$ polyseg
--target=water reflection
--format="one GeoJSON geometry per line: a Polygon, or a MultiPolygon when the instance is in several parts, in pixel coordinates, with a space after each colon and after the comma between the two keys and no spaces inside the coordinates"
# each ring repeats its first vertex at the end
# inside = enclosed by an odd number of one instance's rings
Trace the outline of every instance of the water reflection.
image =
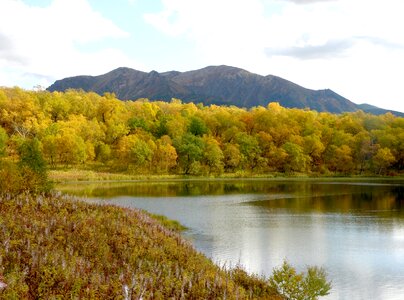
{"type": "Polygon", "coordinates": [[[86,185],[71,187],[62,187],[64,191],[97,198],[107,198],[106,202],[131,207],[137,207],[178,220],[191,229],[184,234],[194,242],[195,247],[219,263],[233,264],[242,263],[251,273],[268,274],[286,258],[301,271],[307,265],[321,265],[326,267],[333,282],[333,292],[327,299],[401,299],[404,294],[404,198],[404,186],[402,181],[342,182],[304,181],[230,181],[216,182],[202,181],[184,182],[108,184],[108,186],[86,185]]]}

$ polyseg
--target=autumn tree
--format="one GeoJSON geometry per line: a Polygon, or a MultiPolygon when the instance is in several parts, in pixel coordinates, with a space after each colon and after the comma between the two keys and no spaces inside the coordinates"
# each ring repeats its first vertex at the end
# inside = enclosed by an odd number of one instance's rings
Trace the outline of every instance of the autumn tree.
{"type": "Polygon", "coordinates": [[[96,160],[105,164],[106,163],[112,158],[112,151],[110,145],[106,144],[101,141],[97,143],[94,150],[95,152],[95,158],[96,160]]]}
{"type": "MultiPolygon", "coordinates": [[[[71,132],[63,132],[63,133],[56,135],[54,142],[56,147],[58,162],[63,164],[67,166],[67,165],[71,165],[79,163],[83,163],[86,161],[87,157],[86,145],[83,139],[79,136],[78,136],[71,132]]],[[[49,149],[45,150],[49,152],[49,149]]]]}
{"type": "Polygon", "coordinates": [[[301,172],[305,171],[307,166],[310,161],[310,158],[304,153],[304,149],[299,145],[292,142],[286,142],[282,147],[282,148],[285,152],[287,154],[286,159],[284,163],[284,170],[288,172],[293,171],[291,172],[296,171],[301,172]]]}
{"type": "Polygon", "coordinates": [[[311,164],[314,169],[318,169],[323,162],[323,155],[325,150],[325,146],[323,144],[321,140],[321,137],[315,134],[310,134],[312,135],[308,135],[303,138],[303,145],[304,153],[309,156],[306,160],[311,163],[311,164]]]}
{"type": "Polygon", "coordinates": [[[153,165],[157,173],[163,173],[168,174],[170,170],[176,166],[178,157],[177,152],[173,145],[170,137],[164,134],[160,139],[156,141],[156,149],[154,152],[153,161],[153,165]]]}
{"type": "Polygon", "coordinates": [[[335,172],[348,173],[353,169],[353,165],[352,150],[348,145],[336,146],[333,145],[330,152],[331,153],[331,157],[329,160],[329,169],[335,172]]]}
{"type": "Polygon", "coordinates": [[[376,153],[374,157],[373,158],[373,163],[375,168],[375,172],[378,174],[382,174],[382,172],[385,172],[389,166],[393,164],[396,160],[394,156],[391,152],[389,148],[380,148],[376,153]]]}
{"type": "Polygon", "coordinates": [[[0,158],[5,155],[6,149],[6,145],[8,138],[8,136],[5,130],[1,127],[0,128],[0,158]]]}
{"type": "Polygon", "coordinates": [[[122,165],[132,165],[136,170],[143,169],[149,170],[151,161],[152,161],[155,144],[151,141],[147,141],[136,135],[129,135],[121,138],[119,141],[117,149],[120,161],[122,165]]]}
{"type": "Polygon", "coordinates": [[[205,147],[203,154],[205,164],[208,166],[209,172],[210,173],[219,173],[219,174],[223,172],[224,165],[223,161],[224,157],[223,152],[220,147],[218,141],[211,137],[207,138],[204,139],[205,147]]]}
{"type": "Polygon", "coordinates": [[[242,157],[238,145],[229,143],[224,144],[223,157],[224,167],[226,171],[232,172],[239,167],[242,157]]]}

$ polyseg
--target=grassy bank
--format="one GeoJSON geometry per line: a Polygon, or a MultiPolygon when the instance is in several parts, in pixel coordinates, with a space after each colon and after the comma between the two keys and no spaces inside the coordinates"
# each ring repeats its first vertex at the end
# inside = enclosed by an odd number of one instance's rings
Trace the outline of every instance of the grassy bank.
{"type": "Polygon", "coordinates": [[[361,180],[365,179],[370,180],[376,180],[386,178],[393,180],[395,179],[400,180],[404,179],[404,175],[394,176],[380,176],[358,175],[334,174],[326,176],[326,175],[298,173],[291,174],[281,173],[253,174],[246,172],[229,173],[213,176],[193,176],[171,175],[133,175],[122,173],[118,173],[100,172],[91,170],[73,169],[68,169],[64,170],[53,170],[49,171],[49,178],[56,183],[87,181],[133,181],[137,180],[144,181],[177,180],[207,180],[220,179],[224,180],[231,179],[261,179],[284,180],[303,180],[307,179],[318,180],[361,180]]]}
{"type": "Polygon", "coordinates": [[[225,270],[215,265],[204,256],[196,252],[190,244],[181,238],[178,232],[168,229],[157,220],[142,211],[108,206],[83,203],[66,196],[56,195],[47,197],[39,196],[35,197],[24,194],[16,197],[0,196],[0,279],[4,287],[0,287],[0,299],[115,299],[177,299],[256,298],[279,299],[279,297],[263,278],[248,275],[241,269],[225,270]]]}
{"type": "Polygon", "coordinates": [[[51,180],[57,183],[67,182],[86,181],[115,181],[138,180],[147,180],[152,179],[156,180],[161,179],[179,179],[183,177],[176,175],[134,175],[122,173],[99,172],[99,171],[76,169],[66,169],[64,170],[50,170],[48,174],[51,180]]]}

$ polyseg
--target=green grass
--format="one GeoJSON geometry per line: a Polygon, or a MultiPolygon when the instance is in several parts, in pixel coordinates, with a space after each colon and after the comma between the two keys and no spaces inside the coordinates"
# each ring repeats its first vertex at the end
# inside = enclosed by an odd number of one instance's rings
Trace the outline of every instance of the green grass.
{"type": "Polygon", "coordinates": [[[176,230],[181,229],[179,225],[162,217],[152,217],[141,210],[120,208],[115,206],[90,204],[63,195],[37,196],[23,194],[13,197],[6,195],[0,196],[0,280],[8,286],[0,289],[0,299],[137,299],[141,298],[146,299],[246,299],[251,298],[280,299],[264,278],[248,274],[239,267],[229,270],[218,267],[207,258],[194,250],[190,243],[183,239],[176,230]],[[167,229],[167,225],[175,230],[167,229]]]}
{"type": "Polygon", "coordinates": [[[250,179],[257,180],[261,179],[276,180],[336,180],[340,181],[369,180],[389,179],[390,180],[404,180],[404,175],[394,176],[380,176],[358,175],[333,175],[327,176],[319,174],[311,174],[299,173],[291,174],[279,173],[257,174],[253,174],[245,172],[227,173],[215,176],[194,176],[172,175],[133,175],[122,173],[113,173],[79,169],[66,169],[64,170],[53,170],[49,171],[48,175],[51,180],[56,183],[78,182],[83,181],[87,182],[106,181],[158,181],[181,180],[222,180],[241,179],[246,180],[250,179]]]}
{"type": "Polygon", "coordinates": [[[172,220],[163,215],[151,214],[150,212],[149,214],[152,218],[156,220],[160,223],[165,227],[170,230],[171,230],[179,232],[189,229],[185,226],[184,226],[179,222],[175,220],[172,220]]]}
{"type": "Polygon", "coordinates": [[[143,180],[147,180],[154,179],[152,180],[167,179],[179,179],[184,177],[177,175],[133,175],[122,173],[99,172],[99,171],[76,169],[67,169],[63,170],[51,170],[48,172],[49,178],[53,181],[57,183],[67,182],[90,181],[116,181],[143,180]]]}

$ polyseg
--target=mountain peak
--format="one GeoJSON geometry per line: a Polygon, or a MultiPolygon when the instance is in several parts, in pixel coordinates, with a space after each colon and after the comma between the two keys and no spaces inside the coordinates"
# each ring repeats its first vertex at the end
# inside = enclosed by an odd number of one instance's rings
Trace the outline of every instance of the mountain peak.
{"type": "Polygon", "coordinates": [[[153,77],[160,76],[160,75],[157,71],[153,70],[150,72],[149,71],[149,76],[153,77]]]}
{"type": "Polygon", "coordinates": [[[105,74],[112,73],[127,73],[136,72],[137,70],[131,68],[125,67],[119,67],[105,74]]]}

